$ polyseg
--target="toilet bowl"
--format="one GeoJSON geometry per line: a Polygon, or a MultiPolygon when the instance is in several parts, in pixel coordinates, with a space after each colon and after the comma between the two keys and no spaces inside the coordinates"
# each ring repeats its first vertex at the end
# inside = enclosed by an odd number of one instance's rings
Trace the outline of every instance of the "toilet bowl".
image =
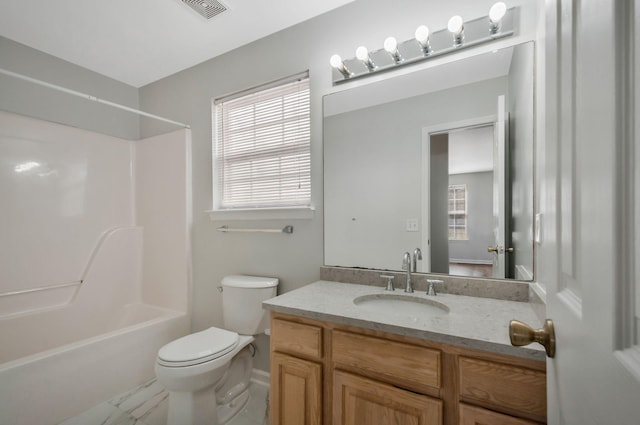
{"type": "Polygon", "coordinates": [[[236,415],[245,405],[249,398],[248,389],[253,366],[251,345],[254,340],[253,336],[265,332],[267,317],[261,306],[262,301],[275,296],[278,283],[278,279],[246,276],[227,276],[222,281],[224,329],[214,327],[182,337],[165,345],[159,350],[155,366],[155,372],[159,383],[169,391],[169,406],[167,425],[223,425],[236,415]]]}

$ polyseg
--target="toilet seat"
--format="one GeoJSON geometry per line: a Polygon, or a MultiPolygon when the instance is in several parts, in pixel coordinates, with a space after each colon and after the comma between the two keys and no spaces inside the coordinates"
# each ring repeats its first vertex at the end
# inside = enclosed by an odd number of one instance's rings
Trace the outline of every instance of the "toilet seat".
{"type": "Polygon", "coordinates": [[[205,363],[223,356],[234,350],[238,346],[239,340],[239,335],[235,332],[212,327],[211,328],[182,337],[164,346],[159,350],[157,361],[159,365],[170,367],[185,367],[205,363]]]}

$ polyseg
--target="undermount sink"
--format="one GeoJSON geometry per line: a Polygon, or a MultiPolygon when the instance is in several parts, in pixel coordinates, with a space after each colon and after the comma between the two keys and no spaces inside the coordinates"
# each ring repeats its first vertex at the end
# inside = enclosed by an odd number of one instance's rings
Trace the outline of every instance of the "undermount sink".
{"type": "Polygon", "coordinates": [[[352,302],[358,307],[373,312],[384,313],[382,312],[400,314],[410,316],[417,316],[419,317],[445,315],[449,313],[449,307],[442,303],[432,299],[406,295],[394,294],[370,294],[357,297],[352,302]]]}

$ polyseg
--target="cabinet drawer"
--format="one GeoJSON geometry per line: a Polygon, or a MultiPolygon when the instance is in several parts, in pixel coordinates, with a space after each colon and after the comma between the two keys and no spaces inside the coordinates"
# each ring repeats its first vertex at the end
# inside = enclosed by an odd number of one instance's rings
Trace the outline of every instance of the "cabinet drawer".
{"type": "Polygon", "coordinates": [[[400,385],[404,384],[414,388],[420,388],[429,387],[439,389],[441,385],[441,355],[440,351],[419,346],[336,330],[332,334],[332,357],[334,364],[352,370],[366,372],[382,378],[388,382],[400,385]]]}
{"type": "Polygon", "coordinates": [[[316,326],[304,324],[278,319],[272,319],[271,324],[271,341],[272,350],[284,352],[317,359],[322,358],[322,328],[316,326]]]}
{"type": "Polygon", "coordinates": [[[459,384],[461,400],[478,404],[503,412],[532,419],[541,422],[546,422],[546,374],[539,371],[508,365],[463,357],[459,358],[459,384]]]}
{"type": "Polygon", "coordinates": [[[459,422],[460,425],[482,425],[486,424],[497,425],[539,425],[537,422],[521,419],[480,408],[463,404],[460,404],[459,413],[460,417],[459,422]]]}

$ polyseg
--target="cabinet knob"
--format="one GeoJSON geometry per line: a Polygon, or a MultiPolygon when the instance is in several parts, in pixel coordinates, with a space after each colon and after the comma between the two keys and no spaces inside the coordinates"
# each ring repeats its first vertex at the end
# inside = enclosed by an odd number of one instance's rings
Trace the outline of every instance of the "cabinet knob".
{"type": "Polygon", "coordinates": [[[555,334],[553,321],[547,318],[542,329],[534,329],[527,324],[517,320],[511,320],[509,326],[509,333],[511,344],[515,346],[524,346],[536,342],[544,346],[547,356],[553,358],[555,354],[555,334]]]}

